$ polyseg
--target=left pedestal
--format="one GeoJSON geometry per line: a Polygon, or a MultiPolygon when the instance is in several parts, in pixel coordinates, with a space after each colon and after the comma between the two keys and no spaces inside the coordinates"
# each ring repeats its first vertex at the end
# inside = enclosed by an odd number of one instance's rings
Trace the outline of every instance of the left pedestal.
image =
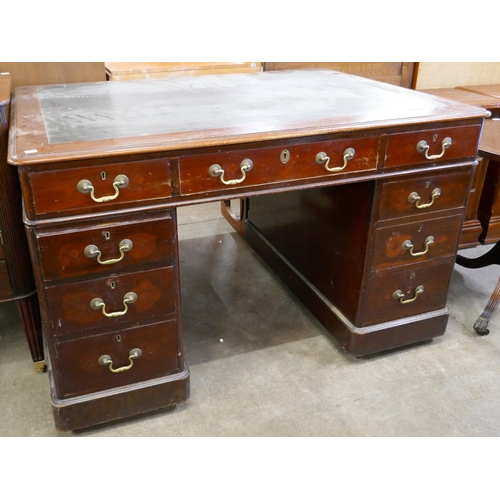
{"type": "Polygon", "coordinates": [[[183,359],[176,209],[145,209],[139,214],[125,211],[108,212],[104,215],[61,218],[52,221],[26,222],[42,311],[53,411],[57,429],[65,431],[79,429],[176,405],[189,397],[189,370],[183,359]]]}

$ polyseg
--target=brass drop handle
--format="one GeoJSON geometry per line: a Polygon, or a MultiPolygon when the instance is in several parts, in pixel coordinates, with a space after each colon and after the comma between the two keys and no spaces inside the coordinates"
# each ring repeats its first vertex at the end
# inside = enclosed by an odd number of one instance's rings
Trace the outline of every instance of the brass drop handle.
{"type": "Polygon", "coordinates": [[[396,290],[393,294],[393,298],[397,300],[402,304],[406,304],[414,302],[417,298],[418,296],[424,292],[424,286],[420,285],[416,287],[414,296],[413,298],[404,300],[405,296],[401,290],[396,290]]]}
{"type": "Polygon", "coordinates": [[[440,154],[432,155],[427,155],[430,147],[425,140],[418,142],[416,148],[419,153],[424,153],[426,158],[429,160],[433,160],[438,159],[444,156],[446,149],[452,144],[452,140],[449,136],[442,140],[442,150],[440,154]]]}
{"type": "Polygon", "coordinates": [[[96,198],[94,195],[94,187],[89,180],[80,180],[77,185],[77,188],[79,192],[84,194],[89,193],[92,200],[99,203],[111,201],[117,198],[119,194],[119,190],[129,185],[129,178],[125,175],[118,175],[113,182],[114,194],[110,196],[104,196],[100,198],[96,198]]]}
{"type": "Polygon", "coordinates": [[[123,299],[124,309],[123,311],[113,312],[110,313],[106,312],[105,307],[106,307],[104,301],[100,298],[94,298],[90,303],[91,308],[96,310],[101,309],[104,316],[109,317],[117,317],[122,316],[126,314],[128,310],[128,305],[136,301],[137,299],[137,294],[133,292],[128,292],[130,293],[125,294],[123,299]]]}
{"type": "Polygon", "coordinates": [[[242,176],[240,179],[226,180],[224,178],[224,171],[220,165],[216,164],[211,165],[208,171],[209,175],[214,178],[219,177],[221,182],[226,185],[235,185],[240,183],[244,181],[246,177],[246,173],[253,168],[253,162],[249,159],[244,159],[240,165],[240,169],[242,176]]]}
{"type": "Polygon", "coordinates": [[[408,201],[411,203],[415,203],[415,205],[418,209],[422,209],[430,207],[438,197],[442,194],[440,188],[436,188],[432,191],[431,196],[431,200],[429,203],[423,204],[419,204],[419,203],[421,199],[417,192],[412,192],[408,197],[408,201]]]}
{"type": "Polygon", "coordinates": [[[330,158],[325,152],[321,152],[316,155],[316,163],[320,164],[324,163],[325,169],[329,172],[333,172],[340,171],[346,168],[347,162],[353,158],[355,154],[355,150],[353,148],[349,148],[344,151],[343,158],[343,167],[329,167],[330,158]]]}
{"type": "Polygon", "coordinates": [[[118,368],[113,368],[113,361],[109,355],[103,355],[98,359],[98,363],[103,366],[108,366],[109,370],[113,373],[118,373],[126,371],[132,368],[135,359],[139,358],[142,354],[141,349],[137,348],[133,348],[129,353],[128,358],[130,362],[129,365],[118,368]]]}
{"type": "Polygon", "coordinates": [[[434,236],[430,236],[426,238],[424,242],[425,248],[423,251],[417,252],[413,252],[414,245],[412,244],[411,240],[407,240],[403,242],[402,247],[403,250],[407,250],[412,256],[416,257],[424,255],[427,253],[430,247],[434,242],[434,236]]]}
{"type": "Polygon", "coordinates": [[[88,245],[84,250],[84,255],[89,258],[97,257],[97,262],[102,265],[109,265],[114,264],[121,261],[124,257],[126,252],[130,251],[133,246],[133,242],[129,239],[125,239],[120,242],[119,246],[120,258],[110,259],[103,261],[101,259],[101,252],[96,245],[88,245]]]}

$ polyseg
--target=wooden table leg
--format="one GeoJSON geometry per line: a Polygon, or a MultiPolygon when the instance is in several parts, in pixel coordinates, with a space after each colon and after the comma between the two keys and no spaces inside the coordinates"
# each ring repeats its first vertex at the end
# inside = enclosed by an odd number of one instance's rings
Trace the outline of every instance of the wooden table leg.
{"type": "Polygon", "coordinates": [[[35,294],[18,300],[16,300],[17,310],[23,326],[35,368],[39,372],[43,372],[45,368],[44,351],[43,346],[41,322],[39,305],[37,295],[35,294]]]}
{"type": "Polygon", "coordinates": [[[475,322],[473,327],[476,333],[483,336],[489,334],[488,325],[489,321],[496,310],[500,301],[500,278],[485,308],[478,318],[475,322]]]}
{"type": "Polygon", "coordinates": [[[247,205],[247,199],[245,198],[239,200],[240,204],[240,214],[239,216],[235,214],[231,207],[231,200],[221,201],[221,212],[223,216],[240,235],[240,236],[244,237],[245,224],[247,205]]]}
{"type": "MultiPolygon", "coordinates": [[[[489,321],[496,310],[500,302],[500,278],[485,308],[475,322],[473,328],[478,335],[485,335],[489,334],[488,325],[489,321]]],[[[456,260],[457,264],[467,268],[472,268],[474,269],[486,267],[495,264],[500,265],[500,240],[488,252],[481,256],[476,258],[467,258],[459,255],[456,260]]]]}

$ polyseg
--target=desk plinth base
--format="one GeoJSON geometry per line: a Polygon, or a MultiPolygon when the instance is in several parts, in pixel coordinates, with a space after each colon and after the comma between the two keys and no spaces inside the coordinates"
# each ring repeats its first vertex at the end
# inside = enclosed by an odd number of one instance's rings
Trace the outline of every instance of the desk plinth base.
{"type": "Polygon", "coordinates": [[[61,400],[56,397],[49,364],[49,371],[51,390],[51,396],[54,418],[57,429],[61,431],[70,431],[146,413],[172,406],[185,401],[189,396],[190,387],[189,380],[189,369],[186,364],[184,371],[176,374],[87,395],[61,400]]]}
{"type": "Polygon", "coordinates": [[[247,224],[245,228],[245,240],[271,268],[278,276],[292,291],[348,353],[360,357],[369,355],[428,340],[444,334],[447,325],[449,314],[448,308],[361,328],[356,327],[310,283],[256,230],[252,224],[247,224]]]}

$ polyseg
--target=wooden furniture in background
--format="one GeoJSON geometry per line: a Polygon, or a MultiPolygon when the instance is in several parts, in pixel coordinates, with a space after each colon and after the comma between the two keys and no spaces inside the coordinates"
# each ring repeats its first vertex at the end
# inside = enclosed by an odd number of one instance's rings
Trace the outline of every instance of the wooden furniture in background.
{"type": "Polygon", "coordinates": [[[452,100],[479,107],[489,110],[491,113],[491,118],[496,118],[500,117],[500,95],[496,96],[484,93],[476,92],[467,88],[459,89],[461,88],[438,88],[434,89],[422,89],[421,91],[431,95],[452,100]]]}
{"type": "Polygon", "coordinates": [[[425,89],[452,88],[463,86],[487,84],[496,84],[500,83],[500,62],[418,62],[415,70],[413,87],[417,90],[425,89]]]}
{"type": "Polygon", "coordinates": [[[480,146],[480,155],[484,158],[484,162],[486,170],[486,175],[479,205],[478,214],[483,230],[480,238],[482,242],[489,244],[498,242],[500,239],[500,120],[488,120],[485,124],[480,146]]]}
{"type": "Polygon", "coordinates": [[[30,62],[0,62],[0,72],[8,72],[11,76],[13,89],[19,86],[30,85],[34,85],[57,84],[104,81],[106,78],[104,62],[30,62]]]}
{"type": "Polygon", "coordinates": [[[264,62],[264,71],[288,70],[305,69],[326,69],[333,70],[364,77],[383,82],[403,87],[410,88],[412,80],[414,67],[414,63],[408,62],[264,62]]]}
{"type": "Polygon", "coordinates": [[[11,88],[10,74],[1,72],[0,77],[0,302],[15,301],[35,367],[39,372],[44,370],[44,359],[42,333],[40,313],[25,230],[22,220],[21,192],[18,175],[15,168],[7,163],[7,153],[8,131],[11,88]]]}
{"type": "MultiPolygon", "coordinates": [[[[500,121],[494,119],[499,116],[496,107],[493,113],[497,112],[492,122],[487,124],[481,143],[480,153],[481,157],[485,158],[484,165],[484,169],[487,170],[478,210],[478,214],[483,230],[480,238],[483,243],[493,243],[500,240],[500,198],[499,194],[500,188],[500,164],[499,160],[500,142],[500,121]]],[[[493,84],[475,85],[460,87],[460,90],[466,91],[478,96],[488,102],[500,100],[500,84],[493,84]]]]}
{"type": "MultiPolygon", "coordinates": [[[[500,198],[499,194],[500,176],[500,120],[486,120],[479,147],[479,154],[483,157],[487,167],[487,177],[481,198],[480,217],[484,225],[485,243],[496,243],[494,247],[485,254],[476,258],[468,258],[461,256],[457,256],[457,264],[470,268],[481,268],[493,265],[500,265],[500,198]]],[[[490,319],[497,309],[500,302],[500,278],[484,309],[475,322],[473,328],[480,336],[489,334],[488,326],[490,319]]]]}
{"type": "MultiPolygon", "coordinates": [[[[484,239],[484,217],[479,217],[479,207],[483,193],[483,188],[488,167],[488,160],[484,160],[482,156],[478,156],[478,164],[476,168],[471,188],[464,225],[460,242],[460,248],[464,248],[476,246],[484,239]]],[[[491,95],[478,93],[464,89],[448,88],[441,89],[426,89],[421,91],[425,93],[475,106],[481,107],[490,111],[492,120],[500,115],[500,97],[496,97],[491,95]]]]}
{"type": "Polygon", "coordinates": [[[96,84],[17,88],[14,98],[12,131],[9,144],[9,162],[19,168],[33,267],[42,308],[54,416],[59,429],[79,428],[172,405],[188,398],[190,374],[183,354],[176,217],[176,206],[249,197],[249,218],[255,246],[268,262],[278,261],[275,268],[348,353],[361,356],[429,339],[444,334],[448,318],[446,300],[485,110],[332,71],[289,71],[216,76],[208,82],[198,78],[142,80],[96,84]],[[285,196],[296,191],[300,203],[263,206],[258,201],[272,195],[285,196]],[[314,228],[307,227],[318,215],[314,228]]]}
{"type": "Polygon", "coordinates": [[[475,94],[479,94],[484,99],[489,98],[496,99],[500,99],[500,83],[498,84],[491,84],[475,85],[471,85],[459,87],[459,89],[464,91],[471,92],[475,94]]]}
{"type": "Polygon", "coordinates": [[[258,62],[132,62],[128,63],[118,62],[105,62],[107,80],[120,80],[166,78],[188,76],[198,76],[216,74],[242,73],[257,72],[262,71],[262,63],[258,62]]]}

